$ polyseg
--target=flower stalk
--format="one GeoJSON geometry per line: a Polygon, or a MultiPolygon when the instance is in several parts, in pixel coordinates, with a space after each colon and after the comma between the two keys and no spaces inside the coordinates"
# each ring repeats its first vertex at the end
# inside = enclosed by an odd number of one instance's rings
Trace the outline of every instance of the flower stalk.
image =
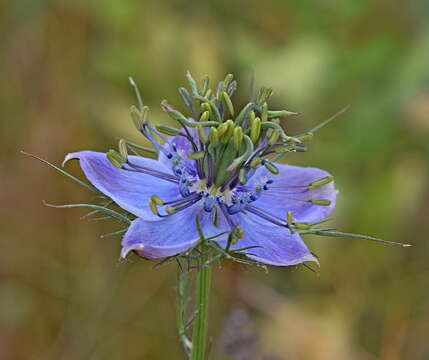
{"type": "Polygon", "coordinates": [[[192,341],[192,345],[191,360],[202,360],[205,358],[207,338],[208,319],[210,290],[211,284],[211,276],[212,270],[210,264],[204,264],[208,260],[207,255],[207,249],[204,243],[201,246],[202,257],[199,260],[200,264],[198,269],[196,283],[196,316],[194,322],[192,341]]]}

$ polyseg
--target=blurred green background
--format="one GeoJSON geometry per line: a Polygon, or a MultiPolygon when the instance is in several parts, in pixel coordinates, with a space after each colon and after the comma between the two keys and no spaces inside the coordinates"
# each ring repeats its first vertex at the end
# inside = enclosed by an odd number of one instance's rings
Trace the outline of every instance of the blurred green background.
{"type": "MultiPolygon", "coordinates": [[[[303,112],[286,123],[291,134],[308,129],[349,103],[351,110],[315,136],[308,153],[291,155],[287,162],[320,167],[334,173],[340,193],[334,223],[341,230],[378,236],[389,240],[413,243],[413,248],[388,247],[363,240],[319,238],[307,238],[308,245],[321,257],[321,268],[314,273],[304,268],[271,268],[268,276],[262,270],[226,264],[216,270],[211,312],[212,359],[263,359],[266,354],[275,354],[277,359],[364,360],[429,359],[429,241],[429,21],[429,2],[329,0],[153,1],[63,1],[21,0],[0,3],[0,112],[0,185],[0,359],[185,359],[175,329],[175,264],[152,270],[153,262],[135,260],[119,265],[120,237],[102,238],[98,235],[119,229],[118,223],[80,220],[84,210],[62,210],[43,207],[42,199],[54,203],[76,203],[94,200],[91,194],[40,163],[19,153],[23,149],[59,164],[67,152],[85,149],[105,150],[116,146],[116,137],[139,140],[127,113],[135,98],[127,79],[131,74],[140,85],[153,119],[167,121],[158,104],[166,97],[173,104],[179,104],[178,87],[185,84],[184,74],[188,68],[198,78],[207,73],[216,81],[232,71],[240,83],[234,102],[242,104],[247,100],[250,77],[254,68],[260,85],[274,86],[273,106],[303,112]]],[[[66,168],[81,177],[77,163],[69,163],[66,168]]]]}

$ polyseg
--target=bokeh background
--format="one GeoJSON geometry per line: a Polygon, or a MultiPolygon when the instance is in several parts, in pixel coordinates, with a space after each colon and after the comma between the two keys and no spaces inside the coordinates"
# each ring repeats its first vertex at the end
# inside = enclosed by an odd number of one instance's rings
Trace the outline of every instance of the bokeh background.
{"type": "MultiPolygon", "coordinates": [[[[217,82],[229,71],[240,81],[235,103],[246,103],[252,70],[256,71],[258,84],[274,86],[273,106],[303,112],[286,123],[291,134],[310,128],[349,103],[350,110],[315,137],[308,152],[289,156],[287,162],[324,168],[335,175],[340,194],[333,224],[340,229],[414,244],[412,248],[389,247],[363,240],[319,238],[307,238],[307,242],[320,257],[322,266],[313,273],[305,268],[271,268],[267,275],[263,270],[226,264],[217,268],[212,299],[211,332],[212,359],[253,359],[370,360],[429,359],[429,186],[429,4],[425,1],[281,0],[157,1],[63,1],[19,0],[0,3],[0,145],[0,359],[185,359],[175,329],[175,285],[177,270],[173,263],[153,270],[153,262],[135,260],[122,264],[118,263],[120,237],[102,238],[98,235],[121,228],[116,222],[79,220],[86,211],[44,208],[42,200],[58,203],[93,202],[92,194],[44,165],[19,153],[23,149],[59,164],[66,153],[89,148],[103,151],[116,146],[117,136],[140,141],[129,117],[129,107],[135,100],[127,79],[131,74],[141,86],[146,104],[151,107],[154,120],[169,121],[159,109],[160,100],[168,98],[172,104],[179,104],[178,87],[185,84],[184,72],[190,69],[196,78],[208,73],[217,82]]],[[[81,177],[77,162],[66,166],[73,173],[81,177]]]]}

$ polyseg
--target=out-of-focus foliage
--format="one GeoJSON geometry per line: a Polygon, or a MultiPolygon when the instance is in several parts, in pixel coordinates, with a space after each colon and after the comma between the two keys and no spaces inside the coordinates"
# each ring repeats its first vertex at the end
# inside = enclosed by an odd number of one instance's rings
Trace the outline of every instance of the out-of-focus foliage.
{"type": "MultiPolygon", "coordinates": [[[[115,136],[138,139],[127,112],[134,99],[126,77],[133,75],[140,85],[154,119],[168,121],[157,105],[166,97],[174,104],[179,102],[177,87],[185,83],[184,73],[189,68],[196,77],[209,73],[215,80],[232,71],[241,84],[235,100],[244,104],[252,71],[256,71],[259,84],[275,87],[274,105],[303,112],[286,124],[292,133],[308,129],[348,103],[352,105],[348,113],[320,132],[310,145],[310,153],[291,155],[288,162],[325,168],[335,175],[340,194],[333,224],[343,230],[375,235],[389,240],[413,243],[413,248],[388,247],[362,240],[318,238],[307,238],[307,242],[320,257],[322,266],[313,273],[304,268],[271,269],[269,276],[260,270],[225,264],[217,273],[212,302],[212,349],[220,354],[222,334],[227,333],[228,313],[238,305],[251,315],[247,331],[257,335],[259,351],[276,354],[281,359],[421,360],[429,358],[429,260],[429,159],[429,7],[426,1],[274,1],[190,1],[125,1],[109,0],[45,1],[26,0],[3,2],[0,6],[0,101],[1,105],[0,150],[0,359],[184,359],[175,330],[174,288],[176,267],[171,264],[153,271],[151,262],[140,261],[118,264],[120,237],[99,238],[100,234],[119,229],[117,222],[79,221],[82,211],[44,208],[41,199],[57,203],[89,201],[92,195],[41,164],[18,153],[22,148],[59,164],[66,152],[90,148],[103,151],[115,146],[115,136]]],[[[76,163],[66,166],[79,175],[76,163]]],[[[243,341],[235,346],[251,346],[243,341]]]]}

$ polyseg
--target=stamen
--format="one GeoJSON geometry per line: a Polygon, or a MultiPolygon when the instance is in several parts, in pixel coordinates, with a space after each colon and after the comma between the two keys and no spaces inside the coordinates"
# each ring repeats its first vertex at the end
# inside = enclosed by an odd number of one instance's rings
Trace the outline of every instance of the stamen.
{"type": "Polygon", "coordinates": [[[246,205],[246,210],[270,222],[276,225],[278,225],[283,227],[287,227],[289,226],[285,223],[283,219],[272,214],[270,214],[252,205],[246,205]]]}
{"type": "Polygon", "coordinates": [[[329,183],[333,181],[333,176],[328,176],[314,181],[309,184],[308,187],[309,190],[313,190],[321,186],[329,183]]]}
{"type": "Polygon", "coordinates": [[[157,170],[151,169],[134,164],[132,164],[129,160],[123,167],[122,165],[122,169],[128,171],[133,171],[151,175],[158,178],[175,183],[177,183],[180,181],[174,176],[157,170]],[[126,167],[127,166],[131,167],[131,169],[126,167]]]}

